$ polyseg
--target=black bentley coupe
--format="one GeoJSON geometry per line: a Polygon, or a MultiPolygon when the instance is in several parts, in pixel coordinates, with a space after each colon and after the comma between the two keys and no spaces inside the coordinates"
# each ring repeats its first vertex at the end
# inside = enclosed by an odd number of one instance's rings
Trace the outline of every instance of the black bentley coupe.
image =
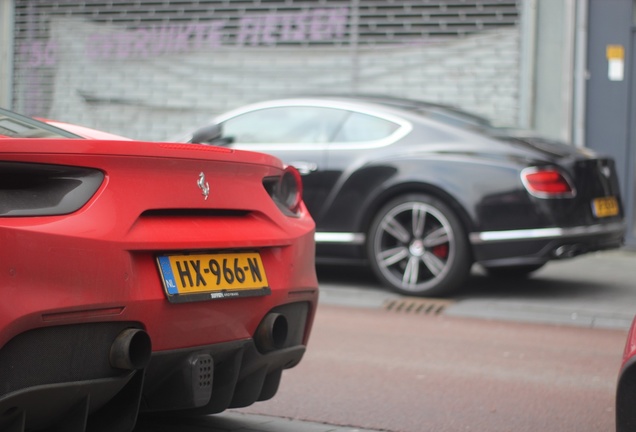
{"type": "Polygon", "coordinates": [[[405,295],[444,296],[461,286],[475,262],[492,274],[513,277],[525,276],[553,260],[622,246],[625,229],[616,169],[612,159],[595,155],[592,151],[511,130],[493,127],[487,119],[449,106],[382,96],[317,96],[273,100],[242,107],[222,115],[183,140],[191,142],[220,145],[274,154],[302,173],[305,203],[316,222],[317,263],[367,263],[385,285],[405,295]]]}

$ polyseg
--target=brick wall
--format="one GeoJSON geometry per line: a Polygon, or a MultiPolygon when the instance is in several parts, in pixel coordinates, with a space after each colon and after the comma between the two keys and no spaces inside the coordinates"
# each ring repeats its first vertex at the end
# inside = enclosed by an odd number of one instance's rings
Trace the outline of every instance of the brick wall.
{"type": "Polygon", "coordinates": [[[200,125],[218,113],[253,101],[299,93],[352,92],[384,93],[453,104],[488,117],[500,124],[514,126],[517,117],[519,77],[519,33],[516,1],[486,0],[405,1],[401,2],[360,0],[356,2],[328,0],[310,1],[237,2],[218,0],[143,2],[69,2],[17,1],[14,107],[24,113],[54,118],[141,139],[162,140],[173,138],[200,125]]]}

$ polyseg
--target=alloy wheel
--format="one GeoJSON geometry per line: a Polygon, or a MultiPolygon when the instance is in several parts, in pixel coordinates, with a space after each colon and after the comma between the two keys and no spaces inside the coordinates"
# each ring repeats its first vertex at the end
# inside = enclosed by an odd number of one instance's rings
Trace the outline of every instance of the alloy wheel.
{"type": "Polygon", "coordinates": [[[444,205],[423,195],[421,199],[401,199],[389,205],[379,213],[370,233],[369,253],[374,269],[383,281],[397,291],[408,294],[443,294],[452,289],[469,269],[467,254],[462,251],[458,252],[459,223],[444,205]],[[457,277],[451,273],[457,270],[457,277]]]}

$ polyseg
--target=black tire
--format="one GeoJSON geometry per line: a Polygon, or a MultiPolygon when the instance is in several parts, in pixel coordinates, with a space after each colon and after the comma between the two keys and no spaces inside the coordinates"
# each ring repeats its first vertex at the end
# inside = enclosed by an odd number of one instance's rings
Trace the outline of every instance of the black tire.
{"type": "Polygon", "coordinates": [[[394,199],[381,208],[372,222],[367,239],[367,255],[374,272],[381,282],[393,290],[406,295],[429,296],[446,296],[456,290],[467,278],[472,264],[471,253],[464,228],[455,214],[447,205],[438,199],[425,194],[409,194],[394,199]]]}
{"type": "Polygon", "coordinates": [[[543,267],[545,263],[537,264],[519,265],[511,266],[491,267],[483,266],[488,274],[493,277],[511,279],[520,279],[528,277],[532,273],[538,270],[543,267]]]}

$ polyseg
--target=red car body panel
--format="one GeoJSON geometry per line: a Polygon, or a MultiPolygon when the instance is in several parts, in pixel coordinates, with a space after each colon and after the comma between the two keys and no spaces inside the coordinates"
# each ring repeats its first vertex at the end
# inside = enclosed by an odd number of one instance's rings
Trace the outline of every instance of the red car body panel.
{"type": "MultiPolygon", "coordinates": [[[[102,172],[104,177],[97,190],[81,208],[69,214],[24,217],[7,215],[0,218],[0,284],[5,300],[0,307],[0,348],[35,330],[69,328],[90,323],[134,323],[134,327],[146,332],[152,344],[152,356],[144,385],[139,384],[133,394],[141,393],[141,408],[149,411],[177,409],[199,409],[203,413],[220,411],[228,407],[245,405],[274,395],[281,370],[297,364],[307,343],[317,304],[318,288],[314,266],[314,224],[303,205],[295,217],[284,214],[263,185],[264,178],[280,176],[284,168],[279,160],[267,155],[198,145],[166,144],[125,141],[104,141],[56,139],[3,139],[0,159],[3,163],[36,164],[88,168],[102,172]],[[280,353],[256,353],[254,363],[273,384],[263,384],[268,390],[251,390],[256,396],[249,395],[236,402],[238,390],[232,390],[235,402],[215,404],[200,397],[188,405],[152,407],[153,388],[163,385],[158,378],[176,367],[160,360],[160,354],[192,352],[195,359],[208,356],[217,368],[214,348],[201,348],[233,343],[252,344],[260,324],[273,309],[303,305],[300,322],[290,314],[289,326],[301,328],[302,335],[280,349],[280,353]],[[156,260],[159,254],[218,251],[256,251],[260,253],[269,284],[270,295],[173,303],[168,301],[156,260]],[[202,172],[209,187],[209,197],[204,197],[196,182],[202,172]],[[277,354],[281,359],[268,361],[277,354]]],[[[86,404],[86,416],[104,411],[108,400],[119,396],[94,391],[86,404]]],[[[22,404],[10,394],[0,394],[0,407],[22,404]]],[[[50,414],[26,421],[27,428],[53,421],[50,414]]],[[[52,383],[44,382],[18,391],[38,395],[38,388],[52,383]]],[[[248,372],[239,374],[235,387],[250,381],[248,372]]],[[[130,387],[135,380],[131,372],[121,384],[130,387]]],[[[191,391],[189,382],[180,380],[178,387],[191,391]]],[[[215,399],[214,387],[204,398],[215,399]]],[[[26,401],[23,407],[26,412],[32,402],[26,401]]]]}
{"type": "Polygon", "coordinates": [[[636,431],[636,333],[636,317],[629,330],[622,358],[621,366],[618,381],[616,399],[616,432],[629,432],[636,431]]]}
{"type": "Polygon", "coordinates": [[[130,141],[133,139],[87,127],[59,121],[41,118],[36,119],[55,127],[62,129],[80,136],[87,139],[104,140],[121,140],[130,141]]]}

